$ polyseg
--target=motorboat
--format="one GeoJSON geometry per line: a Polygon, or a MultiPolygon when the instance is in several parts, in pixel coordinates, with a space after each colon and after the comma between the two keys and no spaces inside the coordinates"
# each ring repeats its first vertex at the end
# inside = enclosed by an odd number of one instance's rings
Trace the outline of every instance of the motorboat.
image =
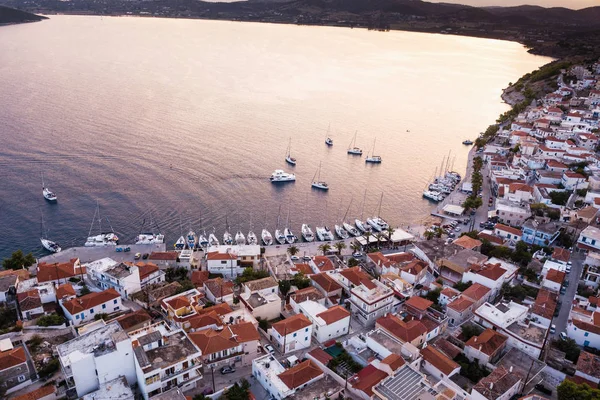
{"type": "Polygon", "coordinates": [[[333,146],[333,140],[329,137],[327,137],[325,141],[326,145],[329,146],[333,146]]]}
{"type": "Polygon", "coordinates": [[[343,226],[336,224],[334,227],[336,233],[341,239],[345,239],[349,238],[349,234],[348,231],[345,230],[343,226]]]}
{"type": "Polygon", "coordinates": [[[439,192],[431,191],[428,190],[423,192],[423,197],[424,197],[435,202],[438,202],[443,200],[440,193],[439,192]]]}
{"type": "Polygon", "coordinates": [[[372,230],[371,226],[359,219],[355,219],[355,225],[358,230],[362,233],[371,232],[372,230]]]}
{"type": "Polygon", "coordinates": [[[371,217],[373,218],[368,218],[366,222],[376,231],[379,232],[386,230],[389,228],[389,224],[380,217],[371,217]]]}
{"type": "Polygon", "coordinates": [[[382,160],[381,156],[377,155],[374,154],[376,140],[375,138],[374,143],[372,149],[370,153],[371,155],[366,157],[365,162],[368,163],[373,163],[378,164],[382,162],[382,160]]]}
{"type": "Polygon", "coordinates": [[[272,183],[289,182],[295,181],[296,179],[295,175],[290,173],[287,173],[282,170],[278,169],[273,172],[270,178],[270,179],[272,183]]]}
{"type": "Polygon", "coordinates": [[[467,145],[473,145],[474,143],[474,142],[468,139],[466,141],[465,139],[462,143],[462,144],[467,145]]]}
{"type": "Polygon", "coordinates": [[[313,180],[311,186],[314,188],[327,191],[329,188],[328,184],[320,179],[321,163],[320,163],[317,171],[313,177],[313,180]]]}
{"type": "Polygon", "coordinates": [[[330,241],[334,240],[334,236],[332,232],[331,231],[328,226],[325,226],[324,229],[324,236],[326,241],[330,241]]]}
{"type": "Polygon", "coordinates": [[[287,226],[284,230],[284,234],[286,241],[288,244],[292,244],[296,242],[297,240],[297,238],[293,233],[287,226]]]}
{"type": "Polygon", "coordinates": [[[198,244],[202,249],[206,249],[207,248],[209,244],[209,240],[207,236],[205,231],[203,231],[198,237],[198,244]]]}
{"type": "Polygon", "coordinates": [[[231,234],[229,231],[225,231],[223,237],[223,241],[224,245],[232,245],[233,241],[233,239],[231,234]]]}
{"type": "Polygon", "coordinates": [[[159,234],[151,233],[139,233],[141,234],[137,235],[135,244],[141,245],[154,244],[160,244],[164,243],[165,237],[163,234],[157,233],[159,234]]]}
{"type": "Polygon", "coordinates": [[[42,174],[42,178],[43,196],[47,201],[51,202],[55,202],[57,201],[57,197],[55,193],[45,186],[44,181],[43,172],[42,174]]]}
{"type": "Polygon", "coordinates": [[[359,230],[355,228],[355,227],[348,223],[344,222],[343,224],[343,228],[352,236],[356,237],[360,236],[360,234],[359,230]]]}
{"type": "Polygon", "coordinates": [[[362,151],[360,148],[356,147],[356,139],[357,133],[356,131],[353,139],[348,148],[347,153],[353,155],[362,155],[362,151]]]}
{"type": "Polygon", "coordinates": [[[296,158],[292,157],[291,154],[291,137],[290,140],[287,150],[285,160],[288,164],[295,166],[296,164],[296,158]]]}
{"type": "Polygon", "coordinates": [[[264,245],[267,246],[269,246],[273,244],[273,238],[270,232],[265,228],[264,228],[261,233],[261,237],[264,245]]]}
{"type": "Polygon", "coordinates": [[[208,240],[209,244],[209,246],[219,246],[220,244],[218,239],[214,232],[215,232],[214,228],[213,227],[213,232],[209,234],[208,240]]]}
{"type": "Polygon", "coordinates": [[[313,242],[315,238],[312,230],[308,224],[303,224],[301,228],[301,232],[302,236],[306,242],[313,242]]]}
{"type": "Polygon", "coordinates": [[[186,243],[188,248],[192,250],[194,250],[195,249],[198,242],[198,239],[195,232],[192,230],[190,230],[187,235],[186,238],[186,243]]]}
{"type": "Polygon", "coordinates": [[[238,230],[235,236],[235,243],[238,245],[242,245],[246,244],[246,240],[245,236],[242,232],[241,230],[238,230]]]}
{"type": "Polygon", "coordinates": [[[184,249],[186,245],[186,241],[184,237],[185,236],[180,236],[176,242],[175,242],[174,246],[176,250],[182,250],[184,249]]]}
{"type": "Polygon", "coordinates": [[[281,245],[287,244],[286,243],[286,237],[284,233],[284,232],[279,229],[276,229],[275,232],[275,238],[277,242],[281,245]]]}
{"type": "Polygon", "coordinates": [[[84,245],[86,247],[100,247],[104,246],[117,245],[119,238],[114,232],[111,225],[109,220],[107,219],[112,232],[102,232],[102,219],[100,213],[99,204],[97,201],[97,206],[94,214],[88,236],[84,245]],[[99,228],[100,233],[97,235],[92,235],[92,231],[97,220],[99,228]]]}
{"type": "Polygon", "coordinates": [[[61,252],[61,248],[58,243],[57,243],[45,238],[40,238],[43,247],[47,250],[53,253],[61,252]]]}
{"type": "Polygon", "coordinates": [[[325,228],[323,227],[316,227],[316,235],[318,240],[321,241],[325,241],[325,228]]]}
{"type": "Polygon", "coordinates": [[[256,245],[258,244],[258,240],[256,235],[251,229],[248,233],[247,238],[248,245],[256,245]]]}

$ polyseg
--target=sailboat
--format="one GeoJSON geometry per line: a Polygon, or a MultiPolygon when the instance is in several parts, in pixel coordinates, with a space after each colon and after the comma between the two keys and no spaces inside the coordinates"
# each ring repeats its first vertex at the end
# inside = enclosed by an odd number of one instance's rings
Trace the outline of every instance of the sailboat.
{"type": "Polygon", "coordinates": [[[267,221],[267,212],[265,209],[265,219],[264,228],[262,229],[261,236],[262,241],[265,246],[269,246],[273,244],[273,238],[271,234],[267,228],[266,229],[267,221]]]}
{"type": "Polygon", "coordinates": [[[311,186],[314,188],[327,191],[329,188],[328,184],[325,182],[320,180],[321,162],[318,169],[313,177],[313,180],[311,186]],[[314,179],[317,178],[316,180],[314,179]]]}
{"type": "Polygon", "coordinates": [[[256,235],[253,231],[252,226],[252,214],[250,217],[250,229],[248,233],[247,238],[248,245],[256,245],[258,244],[258,240],[256,235]]]}
{"type": "Polygon", "coordinates": [[[333,146],[333,140],[331,138],[330,133],[329,135],[330,129],[330,124],[329,124],[325,141],[325,144],[328,146],[333,146]]]}
{"type": "Polygon", "coordinates": [[[91,226],[88,235],[87,239],[84,246],[89,247],[96,247],[112,245],[118,245],[118,236],[114,232],[111,225],[107,217],[111,231],[112,232],[102,232],[101,223],[102,219],[100,215],[99,203],[97,201],[97,206],[93,217],[91,226]],[[97,219],[100,233],[96,236],[92,236],[92,230],[97,219]]]}
{"type": "Polygon", "coordinates": [[[361,218],[359,219],[355,219],[355,225],[358,230],[362,233],[371,232],[372,229],[371,226],[364,222],[364,209],[366,201],[366,196],[367,190],[365,189],[362,206],[361,213],[361,218]]]}
{"type": "Polygon", "coordinates": [[[233,241],[233,238],[230,232],[230,230],[227,219],[227,215],[226,217],[226,229],[223,236],[223,241],[224,245],[232,245],[233,241]]]}
{"type": "Polygon", "coordinates": [[[346,222],[347,215],[349,211],[353,201],[353,199],[352,198],[342,220],[343,223],[342,226],[346,232],[350,235],[354,237],[356,237],[360,236],[360,232],[353,226],[350,224],[346,222]]]}
{"type": "MultiPolygon", "coordinates": [[[[334,226],[334,230],[338,237],[342,238],[340,239],[345,239],[349,238],[349,234],[344,228],[342,224],[338,223],[337,222],[334,226]]],[[[339,218],[341,211],[339,206],[337,215],[337,219],[339,222],[339,218]]]]}
{"type": "Polygon", "coordinates": [[[42,180],[43,192],[43,196],[47,201],[51,202],[55,202],[57,201],[57,197],[55,193],[50,190],[49,188],[45,187],[43,175],[43,172],[42,175],[42,180]]]}
{"type": "Polygon", "coordinates": [[[277,223],[275,233],[275,238],[278,243],[282,245],[286,243],[286,238],[284,232],[279,229],[280,217],[281,206],[280,205],[277,219],[277,223]]]}
{"type": "Polygon", "coordinates": [[[241,232],[241,227],[240,225],[237,232],[235,235],[235,243],[238,245],[245,245],[246,243],[246,238],[242,231],[241,232]]]}
{"type": "MultiPolygon", "coordinates": [[[[324,225],[316,228],[316,233],[318,238],[322,241],[329,241],[334,240],[334,239],[333,235],[328,226],[324,225]]],[[[326,206],[325,207],[325,215],[327,215],[327,202],[325,202],[326,206]]]]}
{"type": "Polygon", "coordinates": [[[291,137],[289,143],[287,150],[286,156],[285,159],[287,163],[295,166],[296,164],[296,158],[292,157],[291,154],[291,137]]]}
{"type": "Polygon", "coordinates": [[[382,161],[381,156],[375,155],[374,151],[375,151],[376,138],[375,137],[372,149],[370,153],[371,155],[366,157],[365,162],[368,163],[381,163],[382,161]]]}
{"type": "Polygon", "coordinates": [[[199,233],[198,240],[198,245],[204,250],[208,247],[209,243],[209,241],[205,231],[204,229],[200,235],[199,233]]]}
{"type": "Polygon", "coordinates": [[[191,228],[186,237],[186,242],[187,246],[190,250],[194,250],[195,249],[198,242],[197,241],[196,233],[192,230],[191,231],[191,228]]]}
{"type": "Polygon", "coordinates": [[[380,232],[389,228],[389,224],[384,220],[380,217],[381,212],[381,208],[383,196],[383,193],[382,193],[379,205],[378,214],[376,217],[372,217],[367,219],[367,223],[375,230],[378,232],[380,232]]]}
{"type": "Polygon", "coordinates": [[[175,242],[174,246],[176,250],[182,250],[184,249],[186,245],[186,241],[184,236],[183,235],[178,238],[179,239],[175,242]]]}
{"type": "Polygon", "coordinates": [[[285,239],[288,244],[292,244],[296,242],[297,238],[293,233],[289,227],[289,219],[290,211],[288,207],[288,213],[286,222],[286,226],[284,230],[284,233],[285,239]]]}
{"type": "Polygon", "coordinates": [[[301,231],[302,236],[306,242],[313,242],[314,240],[314,235],[311,228],[309,224],[302,224],[301,231]]]}
{"type": "Polygon", "coordinates": [[[360,148],[356,147],[356,139],[357,133],[356,131],[353,139],[348,148],[347,153],[353,155],[362,155],[362,151],[360,148]]]}
{"type": "Polygon", "coordinates": [[[53,253],[61,252],[61,248],[58,243],[55,242],[47,238],[47,232],[44,225],[43,212],[41,215],[41,236],[40,240],[43,247],[47,250],[53,253]]]}
{"type": "MultiPolygon", "coordinates": [[[[144,219],[142,223],[142,226],[140,230],[140,234],[137,235],[135,244],[145,245],[148,244],[160,244],[164,243],[165,238],[164,234],[159,233],[155,233],[151,231],[144,232],[144,227],[146,220],[144,219]]],[[[156,225],[157,231],[161,232],[157,224],[155,224],[151,214],[150,218],[151,222],[150,221],[150,226],[154,224],[156,225]]]]}
{"type": "Polygon", "coordinates": [[[216,230],[213,226],[213,230],[212,233],[210,233],[208,238],[209,246],[213,247],[214,246],[219,246],[220,244],[218,239],[215,233],[216,230]]]}

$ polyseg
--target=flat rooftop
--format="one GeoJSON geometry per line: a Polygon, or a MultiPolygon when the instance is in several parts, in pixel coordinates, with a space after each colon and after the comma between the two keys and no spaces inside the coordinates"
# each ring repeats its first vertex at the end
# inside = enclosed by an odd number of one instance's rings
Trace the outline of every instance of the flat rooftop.
{"type": "Polygon", "coordinates": [[[71,363],[76,361],[88,355],[93,353],[96,357],[114,351],[117,342],[128,339],[127,334],[116,321],[108,324],[57,346],[57,351],[61,359],[61,362],[65,368],[70,367],[71,363]]]}
{"type": "Polygon", "coordinates": [[[376,330],[367,334],[367,337],[371,338],[378,343],[393,353],[397,354],[401,354],[402,347],[402,343],[395,339],[391,336],[384,332],[380,330],[376,330]]]}
{"type": "Polygon", "coordinates": [[[318,380],[312,383],[288,398],[291,399],[305,400],[306,399],[329,398],[333,397],[335,393],[341,392],[343,390],[343,386],[339,384],[334,380],[325,374],[324,378],[318,380]]]}
{"type": "Polygon", "coordinates": [[[108,399],[129,400],[134,400],[135,397],[124,376],[122,376],[113,380],[100,384],[99,389],[83,396],[81,400],[104,400],[108,399]]]}
{"type": "Polygon", "coordinates": [[[501,303],[495,306],[486,302],[476,310],[476,314],[497,326],[504,328],[506,328],[515,322],[524,318],[530,308],[511,301],[510,303],[501,303]]]}
{"type": "Polygon", "coordinates": [[[531,343],[541,346],[543,344],[545,335],[547,330],[531,323],[528,325],[519,322],[515,322],[508,326],[507,330],[515,334],[531,343]]]}
{"type": "Polygon", "coordinates": [[[385,379],[373,388],[376,392],[384,396],[388,400],[416,400],[422,398],[421,396],[427,391],[427,387],[422,384],[424,379],[422,375],[408,366],[409,365],[404,365],[395,375],[385,379]]]}
{"type": "Polygon", "coordinates": [[[532,357],[520,350],[512,346],[509,351],[505,354],[497,364],[497,366],[502,366],[508,370],[512,367],[513,369],[513,373],[520,377],[524,381],[528,377],[530,382],[532,380],[545,368],[546,364],[538,359],[532,357]]]}
{"type": "Polygon", "coordinates": [[[259,369],[262,375],[263,374],[270,383],[276,387],[279,392],[284,394],[290,390],[284,382],[278,376],[286,370],[272,355],[267,355],[265,356],[254,360],[253,363],[257,369],[259,369]]]}

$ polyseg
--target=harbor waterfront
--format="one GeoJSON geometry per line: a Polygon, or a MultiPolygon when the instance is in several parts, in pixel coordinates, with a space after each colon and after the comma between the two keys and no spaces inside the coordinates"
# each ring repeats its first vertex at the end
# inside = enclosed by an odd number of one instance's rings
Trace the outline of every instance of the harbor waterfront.
{"type": "Polygon", "coordinates": [[[291,230],[299,237],[302,223],[333,228],[336,223],[377,216],[382,192],[381,216],[393,226],[421,225],[435,207],[421,196],[424,187],[450,150],[455,172],[464,173],[469,149],[461,141],[473,138],[508,107],[498,97],[507,83],[548,62],[548,58],[530,55],[517,43],[461,37],[400,32],[381,33],[346,29],[211,21],[55,16],[42,23],[1,27],[0,48],[13,56],[0,58],[0,101],[3,111],[0,117],[0,167],[3,172],[0,182],[0,257],[8,256],[16,247],[41,256],[39,224],[41,207],[49,237],[65,248],[84,245],[97,201],[122,243],[133,243],[135,236],[155,220],[154,230],[166,234],[166,248],[191,229],[222,237],[227,219],[231,233],[253,231],[259,233],[265,225],[273,235],[279,218],[282,231],[288,214],[291,230]],[[365,163],[363,157],[346,154],[351,142],[366,154],[374,146],[382,164],[365,163]],[[295,175],[296,182],[276,185],[268,179],[276,168],[295,175]],[[321,163],[320,179],[328,184],[329,191],[311,190],[311,179],[321,163]],[[59,200],[54,204],[43,200],[40,173],[59,200]],[[284,162],[290,140],[295,167],[284,162]],[[169,48],[170,57],[165,58],[162,48],[169,48]],[[324,144],[328,134],[334,145],[324,144]],[[412,100],[417,93],[423,100],[412,100]]]}

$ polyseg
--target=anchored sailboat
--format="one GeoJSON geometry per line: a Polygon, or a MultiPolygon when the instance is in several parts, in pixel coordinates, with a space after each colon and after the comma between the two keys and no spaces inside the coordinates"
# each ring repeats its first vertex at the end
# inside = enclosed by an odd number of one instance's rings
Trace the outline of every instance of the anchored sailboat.
{"type": "Polygon", "coordinates": [[[213,226],[213,230],[210,234],[208,238],[209,246],[219,246],[220,244],[218,239],[215,233],[216,230],[213,226]]]}
{"type": "Polygon", "coordinates": [[[361,213],[361,218],[359,219],[355,219],[355,224],[357,229],[362,233],[371,232],[372,229],[371,226],[364,222],[364,211],[366,200],[366,196],[367,190],[365,189],[362,206],[361,213]]]}
{"type": "Polygon", "coordinates": [[[258,240],[256,235],[253,230],[252,219],[252,215],[250,215],[250,229],[248,233],[247,238],[248,245],[256,245],[258,244],[258,240]]]}
{"type": "Polygon", "coordinates": [[[40,240],[43,247],[47,250],[53,253],[61,252],[61,248],[58,243],[55,242],[47,238],[47,231],[45,228],[43,216],[43,211],[41,214],[41,236],[40,240]]]}
{"type": "Polygon", "coordinates": [[[228,224],[227,215],[226,217],[226,229],[223,236],[223,241],[224,245],[232,245],[233,241],[233,238],[230,232],[230,228],[228,224]]]}
{"type": "Polygon", "coordinates": [[[287,150],[286,157],[285,159],[288,164],[296,166],[296,158],[292,157],[291,154],[291,139],[290,137],[289,144],[287,150]]]}
{"type": "Polygon", "coordinates": [[[312,185],[310,185],[314,188],[327,191],[329,188],[328,184],[320,179],[321,166],[321,162],[318,169],[313,177],[312,185]],[[314,179],[317,178],[316,180],[314,179]]]}
{"type": "Polygon", "coordinates": [[[43,173],[42,171],[42,180],[43,192],[43,196],[47,201],[51,202],[55,202],[57,201],[57,197],[55,193],[50,190],[49,188],[45,187],[43,173]]]}
{"type": "Polygon", "coordinates": [[[279,210],[277,219],[277,223],[275,233],[275,238],[278,243],[282,245],[286,243],[286,239],[285,235],[283,231],[279,229],[280,220],[280,216],[281,206],[279,206],[279,210]]]}
{"type": "Polygon", "coordinates": [[[353,139],[348,148],[347,153],[353,155],[362,155],[362,151],[360,148],[356,147],[356,141],[357,133],[356,131],[353,139]]]}
{"type": "Polygon", "coordinates": [[[381,208],[383,196],[383,191],[381,195],[378,211],[378,215],[376,217],[372,217],[367,219],[367,223],[375,230],[378,232],[380,232],[389,228],[389,224],[384,220],[380,217],[381,212],[381,208]]]}
{"type": "Polygon", "coordinates": [[[375,152],[375,148],[376,138],[374,140],[373,146],[370,153],[371,155],[366,157],[365,162],[368,163],[381,163],[382,161],[381,156],[375,155],[374,150],[375,152]]]}
{"type": "Polygon", "coordinates": [[[267,224],[267,213],[265,210],[265,219],[264,228],[262,229],[261,236],[263,242],[265,246],[269,246],[273,244],[273,238],[266,226],[267,224]]]}
{"type": "Polygon", "coordinates": [[[329,124],[325,141],[325,144],[328,146],[333,146],[333,140],[331,139],[330,132],[330,124],[329,124]]]}

